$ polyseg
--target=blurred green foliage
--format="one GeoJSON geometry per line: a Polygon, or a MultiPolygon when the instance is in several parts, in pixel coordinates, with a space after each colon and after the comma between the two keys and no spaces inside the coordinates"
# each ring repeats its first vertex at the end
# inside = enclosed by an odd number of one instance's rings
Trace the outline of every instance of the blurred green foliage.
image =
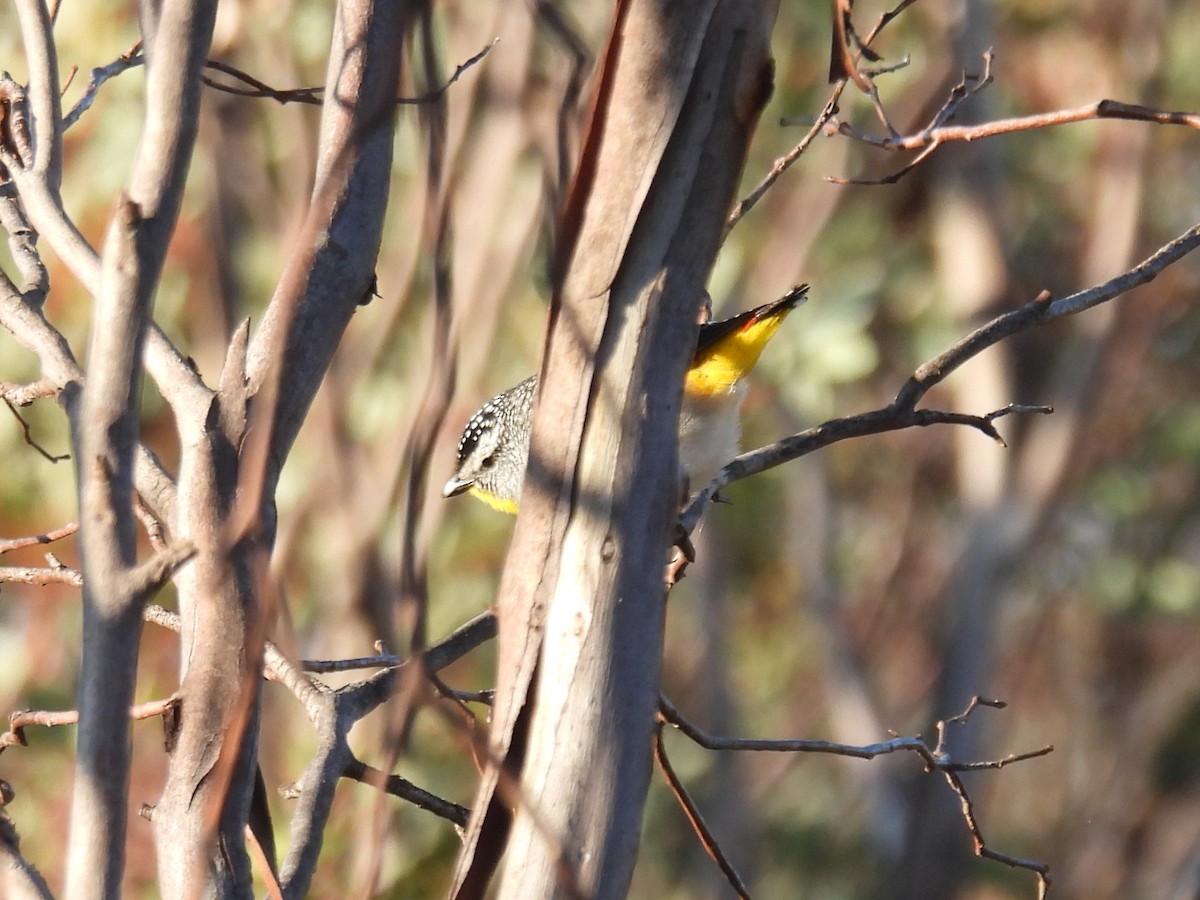
{"type": "MultiPolygon", "coordinates": [[[[702,551],[724,561],[711,573],[694,572],[671,597],[664,683],[681,710],[719,733],[875,742],[959,711],[936,704],[961,692],[1001,695],[1012,707],[972,722],[979,753],[992,758],[1053,742],[1056,754],[976,780],[983,831],[1001,849],[1050,861],[1065,897],[1159,896],[1196,846],[1164,835],[1200,833],[1194,766],[1200,565],[1199,265],[1189,259],[1112,306],[1013,340],[952,376],[927,404],[982,413],[1012,401],[1055,405],[1055,417],[999,420],[1007,451],[978,434],[931,428],[837,446],[726,490],[733,503],[708,510],[702,551]],[[977,558],[1007,541],[999,522],[1036,521],[988,586],[986,615],[957,586],[977,558]],[[967,683],[953,683],[953,627],[968,615],[988,616],[974,655],[990,663],[967,683]],[[1119,852],[1163,840],[1161,854],[1119,852]]],[[[1123,122],[1093,122],[945,147],[894,186],[835,186],[822,176],[884,177],[906,161],[842,137],[821,138],[730,235],[709,285],[719,315],[746,308],[809,280],[813,294],[768,347],[745,409],[746,446],[889,402],[914,368],[982,321],[1049,289],[1058,297],[1116,275],[1198,218],[1200,139],[1189,129],[1123,122]],[[981,225],[945,236],[951,199],[971,205],[981,225]]],[[[428,551],[430,638],[446,633],[494,599],[512,523],[477,504],[437,499],[460,426],[479,402],[535,369],[544,327],[556,105],[566,81],[566,56],[521,4],[441,3],[437,12],[444,72],[499,36],[495,50],[448,91],[454,284],[461,375],[428,478],[422,544],[428,551]]],[[[429,372],[432,252],[422,228],[426,148],[416,112],[406,108],[397,132],[393,187],[376,300],[357,313],[281,483],[278,571],[289,609],[278,636],[306,657],[365,656],[375,640],[405,641],[395,606],[405,445],[429,372]]],[[[922,126],[988,45],[996,50],[995,83],[962,109],[965,122],[1076,106],[1109,96],[1175,110],[1200,108],[1192,45],[1200,13],[1186,3],[1074,0],[980,4],[924,0],[893,23],[878,42],[887,63],[911,62],[878,80],[885,105],[901,132],[922,126]]],[[[760,897],[914,897],[904,889],[917,761],[708,754],[669,734],[671,756],[760,897]]],[[[317,110],[209,93],[185,209],[156,302],[156,321],[214,380],[232,324],[260,316],[286,259],[311,186],[317,110]]],[[[350,782],[341,787],[313,897],[364,891],[374,815],[388,822],[375,896],[412,899],[442,892],[458,845],[451,826],[350,782]]],[[[9,661],[0,688],[8,708],[70,707],[79,630],[75,591],[5,584],[0,601],[0,647],[9,661]]],[[[214,55],[282,88],[322,82],[330,26],[328,3],[223,3],[214,55]]],[[[110,80],[67,139],[66,207],[96,244],[140,136],[141,70],[110,80]]],[[[779,119],[816,117],[827,97],[828,11],[824,4],[783,4],[775,30],[776,86],[743,175],[744,195],[804,131],[779,119]]],[[[0,761],[26,851],[57,885],[72,747],[66,730],[36,733],[0,761]]],[[[0,417],[0,536],[36,534],[75,518],[73,477],[25,445],[17,420],[0,417]]],[[[653,785],[633,896],[727,896],[666,789],[653,785]]],[[[63,103],[78,100],[91,68],[113,60],[136,40],[135,7],[63,4],[56,28],[62,70],[79,67],[63,103]]],[[[422,710],[396,770],[457,803],[470,803],[476,771],[446,720],[422,710]]],[[[283,690],[268,690],[262,761],[272,787],[294,782],[308,761],[313,739],[297,706],[283,690]]],[[[53,288],[46,312],[83,358],[91,310],[87,292],[48,251],[53,288]]],[[[1029,874],[970,861],[954,890],[962,898],[1033,897],[1029,874]]],[[[156,798],[164,766],[157,724],[137,724],[132,808],[156,798]]],[[[138,699],[169,693],[178,662],[171,637],[147,630],[138,699]]],[[[128,895],[153,896],[153,853],[149,824],[132,816],[128,895]]],[[[170,464],[176,440],[167,408],[148,385],[142,410],[146,439],[170,464]]],[[[21,412],[38,442],[57,454],[69,445],[60,411],[43,401],[21,412]]],[[[487,647],[446,674],[466,690],[490,686],[495,650],[487,647]]],[[[610,23],[606,5],[565,4],[595,54],[610,23]]],[[[18,29],[10,6],[0,10],[0,66],[24,78],[18,29]]],[[[0,334],[0,381],[34,381],[36,361],[0,334]]],[[[882,129],[868,102],[851,88],[843,97],[841,119],[874,134],[882,129]]],[[[372,719],[353,734],[359,755],[378,763],[385,726],[372,719]]],[[[960,823],[945,865],[962,864],[971,852],[960,823]]],[[[42,565],[36,547],[5,558],[6,565],[42,565]]],[[[272,800],[283,847],[289,801],[272,800]]],[[[868,24],[883,7],[859,1],[855,18],[868,24]]],[[[70,539],[52,548],[69,566],[76,562],[70,539]]],[[[429,89],[406,71],[406,94],[429,89]]]]}

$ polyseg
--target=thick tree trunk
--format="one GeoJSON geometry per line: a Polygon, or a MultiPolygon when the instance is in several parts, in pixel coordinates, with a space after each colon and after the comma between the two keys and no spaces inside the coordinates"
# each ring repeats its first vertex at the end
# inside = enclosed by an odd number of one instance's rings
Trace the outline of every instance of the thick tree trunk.
{"type": "Polygon", "coordinates": [[[620,4],[598,84],[593,117],[568,207],[522,507],[498,602],[501,650],[491,752],[506,768],[486,772],[456,880],[457,896],[480,896],[507,843],[508,855],[499,896],[526,899],[569,893],[606,897],[624,896],[632,874],[651,765],[651,740],[657,700],[665,600],[663,576],[679,495],[675,435],[683,375],[694,344],[698,309],[756,120],[771,90],[772,64],[767,49],[774,4],[713,2],[678,5],[636,1],[620,4]]]}

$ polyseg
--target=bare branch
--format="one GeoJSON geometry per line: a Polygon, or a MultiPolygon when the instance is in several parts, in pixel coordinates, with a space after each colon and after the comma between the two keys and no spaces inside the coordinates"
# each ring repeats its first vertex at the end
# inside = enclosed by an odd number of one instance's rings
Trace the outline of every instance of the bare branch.
{"type": "Polygon", "coordinates": [[[552,178],[554,189],[548,200],[551,209],[560,209],[568,188],[573,164],[571,151],[572,141],[578,132],[577,123],[578,104],[582,93],[585,77],[593,63],[592,51],[562,6],[549,0],[531,0],[537,19],[564,49],[570,60],[569,73],[558,107],[556,118],[556,168],[552,178]]]}
{"type": "Polygon", "coordinates": [[[936,771],[942,774],[960,801],[964,820],[972,837],[976,855],[997,861],[1009,866],[1033,871],[1038,876],[1039,898],[1043,898],[1050,884],[1049,866],[1042,862],[1013,856],[987,847],[979,828],[970,798],[958,773],[983,769],[998,769],[1015,762],[1044,756],[1054,751],[1052,746],[996,760],[978,761],[958,761],[951,758],[944,749],[945,729],[949,724],[963,724],[977,707],[1003,708],[1005,703],[974,697],[964,712],[937,723],[938,743],[932,748],[920,737],[896,737],[887,741],[866,745],[852,745],[816,740],[763,740],[712,736],[687,720],[668,699],[660,697],[660,722],[670,724],[700,746],[710,750],[825,753],[869,760],[879,756],[901,751],[912,752],[922,759],[928,771],[936,771]]]}
{"type": "Polygon", "coordinates": [[[717,751],[730,750],[743,751],[824,753],[868,760],[900,751],[912,752],[921,757],[930,769],[955,772],[1002,768],[1014,762],[1045,756],[1054,751],[1050,745],[1036,750],[998,760],[978,761],[960,761],[952,759],[940,744],[931,747],[920,737],[895,737],[886,741],[863,745],[856,745],[809,739],[759,739],[723,737],[711,735],[685,718],[668,698],[660,697],[660,714],[662,719],[705,749],[717,751]]]}
{"type": "Polygon", "coordinates": [[[656,760],[672,792],[709,857],[719,866],[727,881],[740,898],[749,900],[750,895],[744,881],[728,859],[700,812],[697,805],[688,792],[671,765],[667,755],[663,737],[663,725],[667,720],[660,715],[656,730],[654,748],[656,760]]]}
{"type": "MultiPolygon", "coordinates": [[[[325,86],[315,86],[285,89],[276,89],[226,62],[210,60],[205,63],[206,68],[228,75],[251,87],[241,88],[222,84],[207,77],[202,78],[205,85],[220,92],[247,98],[271,99],[281,104],[296,103],[322,106],[325,86]]],[[[438,87],[417,97],[396,97],[393,102],[398,105],[420,105],[436,103],[452,85],[456,83],[464,73],[482,61],[499,42],[498,36],[474,55],[457,66],[453,74],[438,87]]]]}
{"type": "MultiPolygon", "coordinates": [[[[298,697],[316,728],[319,748],[301,779],[295,793],[299,802],[291,817],[292,843],[281,869],[280,879],[287,896],[299,896],[306,892],[319,852],[337,781],[354,762],[346,737],[354,724],[385,701],[391,695],[411,660],[376,673],[369,679],[333,692],[316,680],[306,676],[284,659],[269,643],[265,654],[268,670],[298,697]]],[[[496,619],[489,609],[425,650],[422,660],[427,670],[437,672],[496,635],[496,619]]]]}
{"type": "Polygon", "coordinates": [[[0,396],[13,405],[20,407],[28,406],[40,399],[55,397],[59,388],[48,379],[44,378],[29,384],[20,384],[0,382],[0,396]]]}
{"type": "Polygon", "coordinates": [[[1017,857],[988,847],[983,837],[974,813],[973,804],[959,775],[953,770],[943,770],[942,774],[958,798],[964,821],[967,826],[972,838],[973,849],[976,856],[996,861],[1013,868],[1027,869],[1036,873],[1038,881],[1038,900],[1044,900],[1048,892],[1052,880],[1048,864],[1032,859],[1017,857]]]}
{"type": "Polygon", "coordinates": [[[152,548],[160,552],[166,551],[168,546],[164,529],[162,523],[144,503],[139,495],[134,495],[134,512],[146,533],[148,539],[152,548]]]}
{"type": "Polygon", "coordinates": [[[39,444],[32,436],[29,423],[21,416],[14,403],[5,396],[4,403],[20,425],[25,443],[39,453],[43,458],[52,463],[69,460],[70,454],[53,455],[39,444]]]}
{"type": "MultiPolygon", "coordinates": [[[[146,579],[136,565],[136,519],[133,512],[134,460],[138,445],[138,404],[143,348],[155,290],[178,214],[199,123],[200,69],[210,44],[215,15],[214,4],[186,0],[158,7],[144,3],[141,18],[147,49],[145,124],[126,190],[119,199],[105,239],[89,349],[88,383],[72,426],[77,448],[84,585],[84,651],[80,668],[78,748],[67,865],[67,895],[80,896],[100,890],[111,896],[119,892],[123,872],[127,805],[125,792],[130,762],[128,726],[117,719],[133,697],[146,579]]],[[[53,196],[54,208],[61,214],[60,198],[53,196]]],[[[174,892],[165,881],[163,891],[174,892]]]]}
{"type": "Polygon", "coordinates": [[[491,43],[486,45],[474,55],[462,63],[458,64],[450,77],[438,87],[420,96],[413,98],[397,98],[395,102],[399,105],[425,105],[435,103],[442,99],[443,95],[459,80],[464,73],[482,61],[500,41],[499,37],[493,39],[491,43]]]}
{"type": "MultiPolygon", "coordinates": [[[[837,134],[892,152],[921,151],[900,169],[879,178],[849,178],[826,176],[825,181],[840,184],[876,185],[895,183],[927,159],[943,144],[953,142],[970,142],[1001,135],[1087,121],[1117,119],[1167,125],[1182,125],[1200,131],[1200,113],[1164,110],[1107,99],[1075,108],[997,120],[971,125],[948,125],[964,102],[991,83],[993,55],[990,50],[983,55],[984,69],[980,75],[966,74],[925,127],[911,134],[902,136],[889,127],[888,135],[880,136],[865,133],[844,122],[832,121],[828,118],[821,122],[821,134],[837,134]]],[[[796,120],[784,119],[781,124],[797,124],[796,120]]]]}
{"type": "MultiPolygon", "coordinates": [[[[831,80],[836,82],[831,94],[822,111],[800,142],[789,152],[775,161],[770,171],[750,193],[735,206],[726,223],[726,234],[749,212],[782,175],[804,154],[816,137],[826,132],[826,128],[839,111],[839,102],[847,84],[852,79],[873,97],[877,110],[882,111],[872,80],[875,75],[907,66],[907,59],[898,64],[873,71],[860,69],[857,64],[858,58],[867,53],[871,59],[878,58],[868,48],[885,26],[916,1],[903,0],[898,6],[882,15],[868,34],[858,45],[857,53],[853,52],[846,41],[852,36],[856,39],[849,17],[849,6],[835,5],[834,51],[831,67],[831,80]]],[[[792,124],[791,120],[783,119],[781,125],[792,124]]]]}
{"type": "Polygon", "coordinates": [[[351,756],[342,776],[377,788],[385,793],[395,796],[451,822],[460,828],[466,825],[469,814],[468,809],[429,792],[398,775],[386,773],[351,756]]]}
{"type": "Polygon", "coordinates": [[[951,347],[917,369],[888,406],[865,413],[834,419],[739,456],[718,472],[712,483],[695,497],[679,519],[690,534],[714,494],[727,485],[846,439],[923,425],[947,423],[973,426],[994,439],[999,438],[990,422],[1009,413],[1046,413],[1050,407],[1015,404],[979,417],[941,411],[915,409],[926,393],[968,360],[1004,339],[1036,326],[1081,312],[1121,295],[1154,279],[1160,272],[1200,246],[1200,224],[1197,224],[1127,271],[1099,285],[1054,301],[1046,291],[1021,307],[1002,314],[965,336],[951,347]]]}
{"type": "Polygon", "coordinates": [[[0,555],[26,547],[49,544],[75,534],[78,530],[78,523],[69,523],[50,531],[37,535],[18,538],[0,539],[0,555]]]}
{"type": "MultiPolygon", "coordinates": [[[[74,724],[79,721],[79,714],[77,710],[54,711],[23,710],[10,714],[10,729],[16,732],[31,726],[38,726],[51,728],[74,724]]],[[[180,699],[177,695],[131,706],[129,710],[129,720],[138,720],[160,716],[179,705],[180,699]]],[[[26,743],[21,738],[20,743],[26,743]]]]}
{"type": "Polygon", "coordinates": [[[775,161],[770,171],[750,193],[736,205],[726,221],[726,232],[732,229],[741,219],[808,148],[818,135],[822,134],[826,126],[838,112],[838,102],[847,82],[843,79],[835,87],[822,112],[799,143],[789,152],[775,161]]]}
{"type": "Polygon", "coordinates": [[[77,587],[83,587],[83,575],[77,570],[69,568],[55,566],[47,568],[9,567],[0,567],[0,583],[21,583],[36,586],[45,586],[53,584],[66,584],[77,587]]]}
{"type": "Polygon", "coordinates": [[[138,566],[129,573],[130,583],[132,591],[144,599],[150,596],[166,583],[180,567],[195,556],[196,548],[188,541],[182,541],[157,553],[150,559],[138,566]]]}
{"type": "Polygon", "coordinates": [[[47,7],[39,0],[18,0],[15,4],[21,29],[23,49],[29,66],[29,123],[34,154],[31,167],[32,174],[56,193],[61,183],[62,171],[61,93],[58,77],[58,64],[52,33],[52,24],[47,7]]]}
{"type": "Polygon", "coordinates": [[[375,656],[343,659],[339,660],[326,660],[306,659],[300,660],[299,664],[303,671],[316,674],[325,674],[373,668],[389,668],[403,664],[407,658],[389,654],[381,654],[375,656]]]}
{"type": "Polygon", "coordinates": [[[951,126],[942,124],[954,110],[947,105],[934,123],[918,132],[895,138],[871,136],[855,130],[841,123],[826,128],[826,133],[837,133],[891,151],[910,151],[952,141],[971,142],[985,138],[1067,124],[1106,119],[1117,119],[1167,125],[1182,125],[1200,131],[1200,113],[1181,111],[1168,111],[1104,98],[1097,102],[1074,108],[990,121],[974,125],[951,126]]]}
{"type": "Polygon", "coordinates": [[[142,42],[139,40],[128,50],[111,63],[102,67],[94,68],[83,95],[63,118],[63,130],[70,128],[91,108],[104,83],[130,69],[144,65],[145,60],[142,51],[142,42]]]}
{"type": "MultiPolygon", "coordinates": [[[[22,300],[33,308],[41,310],[49,293],[49,275],[37,246],[37,234],[30,225],[23,209],[16,196],[12,184],[2,186],[8,189],[4,194],[0,194],[0,225],[7,233],[10,253],[22,279],[19,291],[22,300]]],[[[14,395],[6,389],[5,393],[19,405],[26,405],[25,396],[18,392],[14,395]]],[[[0,77],[0,95],[4,89],[4,81],[0,77]]],[[[5,287],[9,287],[7,276],[3,276],[5,287]]],[[[5,137],[0,134],[0,146],[5,137]]],[[[0,110],[4,101],[0,99],[0,110]]]]}

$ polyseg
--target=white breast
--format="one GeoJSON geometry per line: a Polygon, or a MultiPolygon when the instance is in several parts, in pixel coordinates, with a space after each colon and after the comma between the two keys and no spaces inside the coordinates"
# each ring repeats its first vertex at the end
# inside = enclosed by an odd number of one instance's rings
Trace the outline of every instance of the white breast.
{"type": "Polygon", "coordinates": [[[680,466],[689,479],[689,490],[693,494],[706,487],[715,473],[738,454],[740,437],[740,408],[746,385],[737,385],[729,393],[713,398],[694,399],[684,396],[679,425],[679,444],[680,466]]]}

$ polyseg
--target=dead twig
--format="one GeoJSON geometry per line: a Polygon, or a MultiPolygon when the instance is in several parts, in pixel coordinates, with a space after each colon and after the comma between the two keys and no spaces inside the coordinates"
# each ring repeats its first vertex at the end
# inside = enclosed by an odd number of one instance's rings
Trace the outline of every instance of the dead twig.
{"type": "MultiPolygon", "coordinates": [[[[209,88],[235,96],[253,99],[271,99],[281,104],[296,103],[320,106],[323,102],[324,86],[313,86],[284,89],[274,88],[251,75],[225,62],[209,59],[205,64],[205,68],[222,73],[248,86],[243,88],[220,83],[207,76],[202,76],[202,82],[209,88]]],[[[457,82],[463,74],[483,60],[500,40],[496,38],[474,55],[458,65],[452,75],[438,87],[424,94],[414,97],[398,97],[393,100],[396,105],[423,105],[437,102],[451,86],[457,82]]]]}
{"type": "MultiPolygon", "coordinates": [[[[892,133],[880,136],[863,132],[844,122],[825,120],[822,133],[841,135],[889,152],[920,152],[899,170],[878,178],[848,178],[828,176],[824,180],[838,184],[878,185],[895,183],[926,160],[942,145],[953,142],[970,142],[1002,135],[1088,121],[1115,119],[1165,125],[1180,125],[1200,131],[1200,113],[1165,110],[1108,99],[1074,108],[996,120],[970,125],[948,125],[965,101],[991,83],[992,52],[983,55],[984,69],[978,76],[964,73],[963,80],[951,90],[950,96],[925,127],[907,135],[892,133]]],[[[796,120],[784,120],[783,124],[793,124],[796,120]]]]}
{"type": "Polygon", "coordinates": [[[78,523],[68,523],[60,527],[38,535],[7,539],[0,539],[0,555],[30,546],[43,545],[49,544],[75,534],[78,529],[78,523]]]}
{"type": "MultiPolygon", "coordinates": [[[[230,64],[219,60],[207,60],[203,68],[222,73],[249,87],[239,87],[222,83],[207,76],[202,76],[202,83],[211,89],[236,96],[254,99],[271,99],[281,104],[296,103],[319,105],[323,102],[324,87],[275,88],[230,64]]],[[[93,105],[103,85],[112,78],[145,64],[142,43],[138,42],[111,63],[94,69],[81,97],[63,118],[64,132],[77,122],[93,105]]],[[[498,37],[473,56],[457,66],[450,78],[438,88],[424,95],[410,98],[400,97],[395,99],[396,105],[417,105],[435,102],[468,70],[483,60],[498,42],[498,37]]]]}
{"type": "Polygon", "coordinates": [[[45,586],[53,584],[65,584],[81,588],[83,583],[82,575],[78,570],[62,566],[52,566],[50,567],[0,567],[0,583],[19,583],[37,586],[45,586]]]}
{"type": "MultiPolygon", "coordinates": [[[[9,723],[9,731],[0,736],[0,753],[8,747],[16,745],[27,746],[24,730],[29,727],[36,726],[51,728],[77,724],[79,719],[78,710],[22,710],[11,713],[9,723]]],[[[177,694],[172,696],[135,705],[129,708],[128,718],[133,721],[164,715],[179,705],[181,701],[177,694]]]]}
{"type": "MultiPolygon", "coordinates": [[[[725,230],[726,235],[757,203],[774,184],[807,150],[816,137],[826,132],[826,128],[840,110],[838,104],[850,78],[857,82],[862,78],[869,85],[868,94],[874,91],[872,77],[907,65],[907,58],[900,63],[873,71],[859,69],[857,63],[858,57],[863,56],[873,61],[879,59],[870,49],[870,45],[886,25],[916,0],[903,0],[898,6],[883,14],[865,38],[859,40],[849,19],[849,5],[836,7],[835,12],[845,30],[844,35],[835,24],[833,57],[831,68],[831,81],[836,83],[822,111],[800,142],[785,155],[777,159],[768,173],[752,191],[736,205],[726,221],[725,230]],[[843,41],[851,36],[857,45],[857,54],[843,41]]],[[[877,91],[875,91],[876,109],[880,110],[877,91]]],[[[780,125],[791,124],[792,120],[782,119],[780,125]]]]}
{"type": "MultiPolygon", "coordinates": [[[[921,758],[927,771],[941,773],[960,801],[965,823],[972,838],[975,855],[1034,872],[1038,878],[1039,900],[1045,897],[1051,882],[1048,863],[1017,857],[988,847],[981,833],[969,795],[958,773],[986,769],[999,769],[1011,764],[1047,755],[1054,750],[1050,745],[1035,750],[991,760],[975,761],[957,761],[944,750],[947,726],[965,723],[978,706],[1001,709],[1007,705],[1002,702],[975,696],[962,713],[937,722],[937,741],[932,748],[921,736],[899,737],[869,745],[852,745],[818,740],[796,739],[777,739],[767,740],[713,736],[687,720],[669,700],[660,696],[659,720],[659,740],[663,723],[671,725],[701,747],[710,750],[825,753],[869,760],[880,756],[902,751],[912,752],[921,758]]],[[[706,850],[712,853],[708,840],[701,834],[706,850]]]]}
{"type": "Polygon", "coordinates": [[[713,496],[727,485],[846,439],[933,424],[961,424],[976,428],[994,439],[999,438],[990,422],[1010,413],[1050,412],[1049,406],[1011,405],[979,417],[934,410],[918,410],[916,406],[928,392],[968,360],[1010,336],[1080,312],[1113,299],[1154,279],[1159,273],[1200,246],[1200,223],[1164,245],[1137,265],[1108,281],[1055,301],[1046,290],[1021,307],[999,315],[918,368],[888,406],[865,413],[834,419],[737,457],[718,472],[711,484],[697,494],[679,519],[682,527],[691,534],[713,496]]]}
{"type": "Polygon", "coordinates": [[[93,105],[102,86],[109,80],[131,69],[143,65],[145,61],[142,51],[142,44],[140,40],[113,62],[105,66],[94,68],[82,96],[64,117],[62,127],[64,132],[79,120],[93,105]]]}
{"type": "Polygon", "coordinates": [[[460,828],[465,827],[470,811],[465,807],[447,800],[421,788],[399,775],[388,774],[372,766],[366,764],[352,756],[347,764],[342,776],[374,787],[387,794],[395,796],[451,822],[460,828]]]}
{"type": "Polygon", "coordinates": [[[655,735],[654,749],[656,762],[676,799],[709,857],[719,866],[727,881],[740,898],[749,900],[750,894],[742,878],[733,866],[715,838],[695,803],[671,765],[667,756],[663,736],[663,726],[668,722],[660,713],[655,735]]]}
{"type": "Polygon", "coordinates": [[[5,404],[20,425],[25,443],[36,451],[52,464],[71,459],[69,454],[53,455],[43,447],[32,437],[30,425],[19,412],[13,402],[5,395],[4,400],[5,404]]]}
{"type": "Polygon", "coordinates": [[[28,384],[21,384],[5,382],[0,382],[0,395],[12,405],[19,407],[27,407],[37,400],[55,397],[58,393],[59,388],[50,380],[44,378],[38,381],[28,384]]]}

